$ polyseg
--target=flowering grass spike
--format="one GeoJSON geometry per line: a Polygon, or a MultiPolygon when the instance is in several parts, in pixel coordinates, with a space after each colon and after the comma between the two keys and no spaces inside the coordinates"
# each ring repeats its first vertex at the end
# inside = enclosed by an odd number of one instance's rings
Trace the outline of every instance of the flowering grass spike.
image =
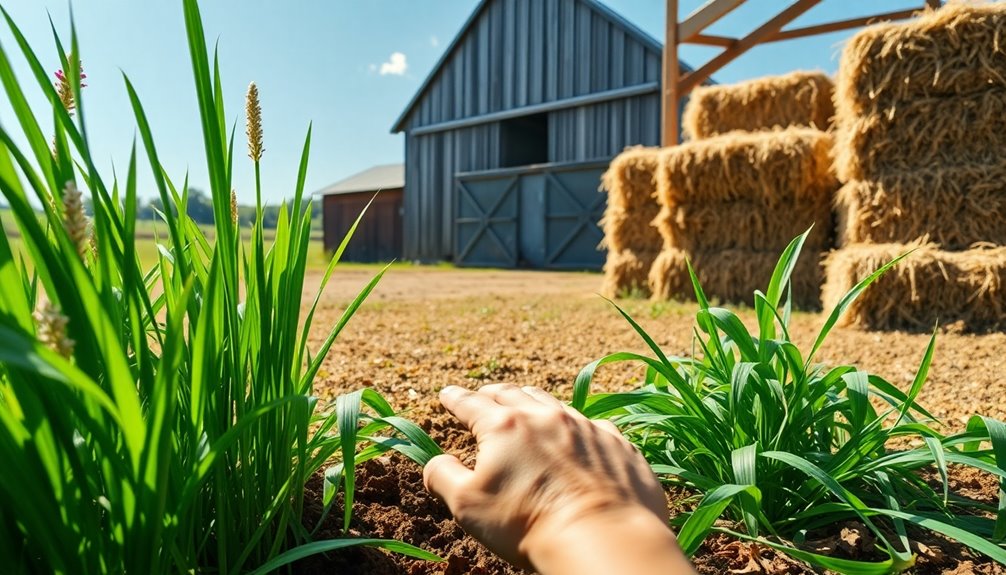
{"type": "Polygon", "coordinates": [[[89,229],[88,219],[84,212],[81,192],[73,182],[66,182],[63,195],[64,213],[64,227],[79,256],[83,260],[90,248],[89,229]]]}
{"type": "Polygon", "coordinates": [[[263,136],[261,118],[261,110],[257,85],[253,82],[248,85],[246,97],[246,134],[248,142],[249,152],[249,157],[255,162],[259,162],[264,151],[263,144],[263,136]]]}
{"type": "MultiPolygon", "coordinates": [[[[72,85],[62,68],[55,73],[56,80],[55,85],[59,99],[66,111],[72,115],[76,105],[73,94],[72,85]]],[[[80,65],[81,72],[80,77],[82,81],[88,77],[84,74],[82,65],[80,65]]],[[[86,84],[81,83],[81,88],[86,87],[86,84]]]]}
{"type": "Polygon", "coordinates": [[[36,332],[38,341],[68,360],[73,354],[75,342],[67,336],[66,328],[68,323],[68,318],[49,302],[45,301],[33,315],[36,325],[36,332]]]}

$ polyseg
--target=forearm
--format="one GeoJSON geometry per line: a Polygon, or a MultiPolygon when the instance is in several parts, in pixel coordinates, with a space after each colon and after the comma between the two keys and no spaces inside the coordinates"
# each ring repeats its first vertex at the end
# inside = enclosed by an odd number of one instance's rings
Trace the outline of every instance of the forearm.
{"type": "Polygon", "coordinates": [[[644,509],[637,512],[620,512],[607,517],[601,516],[582,521],[573,521],[564,526],[555,526],[533,534],[527,545],[528,556],[535,569],[542,575],[609,575],[623,573],[637,575],[692,575],[694,571],[679,547],[671,531],[658,517],[644,509]]]}

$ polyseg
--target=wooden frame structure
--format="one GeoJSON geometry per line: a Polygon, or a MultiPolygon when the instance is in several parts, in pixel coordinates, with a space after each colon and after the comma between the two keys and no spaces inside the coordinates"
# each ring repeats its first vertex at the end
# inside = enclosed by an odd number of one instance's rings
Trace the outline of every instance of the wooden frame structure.
{"type": "Polygon", "coordinates": [[[736,38],[713,35],[702,33],[711,25],[744,3],[746,0],[708,0],[684,19],[678,20],[678,0],[666,0],[665,38],[662,67],[662,123],[661,138],[663,147],[679,143],[678,101],[713,74],[738,57],[759,44],[800,38],[859,27],[875,22],[905,19],[926,8],[938,8],[943,0],[919,0],[923,4],[917,9],[903,10],[785,30],[785,26],[821,2],[821,0],[795,0],[766,22],[745,36],[736,38]],[[678,47],[682,44],[695,44],[722,47],[723,51],[699,68],[681,75],[678,64],[678,47]]]}

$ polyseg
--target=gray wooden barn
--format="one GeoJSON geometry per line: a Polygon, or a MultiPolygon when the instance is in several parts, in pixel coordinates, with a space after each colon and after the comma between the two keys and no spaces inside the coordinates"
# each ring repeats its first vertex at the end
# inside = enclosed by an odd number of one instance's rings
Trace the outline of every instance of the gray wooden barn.
{"type": "Polygon", "coordinates": [[[606,255],[597,248],[603,235],[597,224],[604,212],[606,195],[598,191],[600,177],[611,158],[629,145],[659,145],[662,44],[595,0],[482,0],[393,126],[393,132],[405,132],[404,259],[427,261],[450,260],[460,265],[582,269],[600,269],[606,255]]]}

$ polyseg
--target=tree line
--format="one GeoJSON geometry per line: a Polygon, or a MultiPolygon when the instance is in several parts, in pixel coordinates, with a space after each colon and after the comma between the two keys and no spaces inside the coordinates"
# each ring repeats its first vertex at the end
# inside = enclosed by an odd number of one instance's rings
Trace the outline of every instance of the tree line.
{"type": "MultiPolygon", "coordinates": [[[[187,209],[188,216],[199,225],[212,225],[214,221],[214,211],[211,197],[201,190],[196,188],[190,188],[187,209]]],[[[137,207],[137,220],[160,220],[164,211],[161,199],[156,197],[145,200],[139,200],[137,207]]],[[[276,227],[279,215],[279,205],[265,205],[263,209],[263,228],[272,229],[276,227]]],[[[242,205],[238,204],[238,221],[240,225],[251,225],[254,221],[256,211],[254,206],[242,205]]],[[[313,201],[312,217],[315,221],[316,229],[320,229],[321,211],[321,201],[307,198],[302,201],[306,206],[313,201]]],[[[93,216],[92,203],[90,197],[86,197],[84,201],[85,212],[89,216],[93,216]]],[[[7,204],[0,199],[0,209],[7,209],[7,204]]]]}
{"type": "MultiPolygon", "coordinates": [[[[202,190],[195,188],[189,188],[187,211],[190,218],[198,224],[212,225],[214,221],[214,211],[211,197],[202,190]]],[[[162,218],[159,214],[164,211],[160,198],[155,197],[139,203],[137,207],[137,219],[144,220],[153,220],[162,218]]],[[[263,228],[270,229],[276,227],[279,215],[279,205],[265,205],[263,209],[263,228]]],[[[242,205],[238,204],[238,221],[240,225],[253,224],[256,210],[254,206],[242,205]]],[[[312,213],[313,218],[320,219],[321,215],[321,208],[320,201],[316,201],[312,213]]],[[[305,206],[313,201],[311,197],[303,200],[305,206]]]]}

